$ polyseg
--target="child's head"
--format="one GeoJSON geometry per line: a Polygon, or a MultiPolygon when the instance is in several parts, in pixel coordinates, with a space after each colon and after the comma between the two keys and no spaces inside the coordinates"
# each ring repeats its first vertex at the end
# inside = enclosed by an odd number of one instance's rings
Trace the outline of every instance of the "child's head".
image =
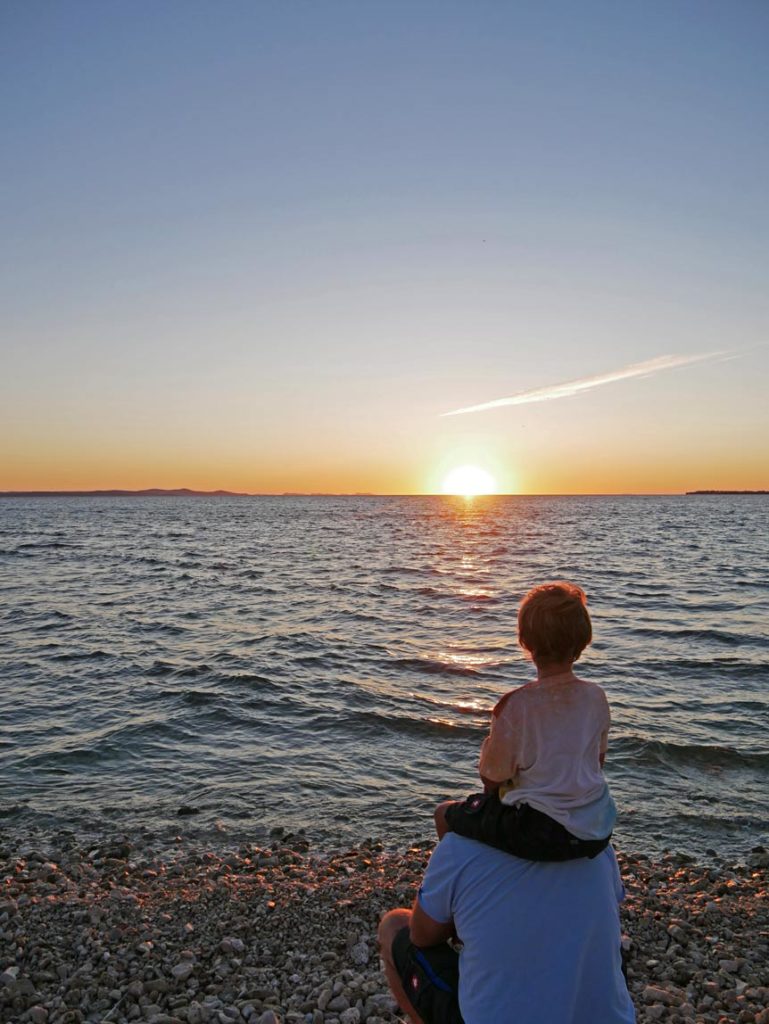
{"type": "Polygon", "coordinates": [[[536,664],[560,664],[576,661],[592,638],[592,627],[588,612],[586,595],[581,588],[568,582],[558,581],[537,586],[528,593],[521,604],[518,615],[518,638],[520,646],[529,653],[536,664]]]}

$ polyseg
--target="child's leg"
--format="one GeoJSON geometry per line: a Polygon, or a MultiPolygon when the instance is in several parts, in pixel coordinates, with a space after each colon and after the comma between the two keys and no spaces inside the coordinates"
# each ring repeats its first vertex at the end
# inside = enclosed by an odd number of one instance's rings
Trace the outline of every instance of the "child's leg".
{"type": "Polygon", "coordinates": [[[513,806],[502,804],[496,793],[490,794],[474,794],[465,801],[450,803],[444,812],[447,829],[525,859],[536,861],[561,861],[594,856],[607,846],[610,838],[586,841],[577,839],[559,823],[527,805],[513,806]]]}

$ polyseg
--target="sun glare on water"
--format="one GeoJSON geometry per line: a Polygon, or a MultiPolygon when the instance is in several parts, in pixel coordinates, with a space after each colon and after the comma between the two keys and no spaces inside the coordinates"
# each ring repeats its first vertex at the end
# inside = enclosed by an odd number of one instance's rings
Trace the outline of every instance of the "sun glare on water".
{"type": "Polygon", "coordinates": [[[442,489],[443,494],[468,497],[495,494],[497,490],[496,482],[493,476],[487,471],[479,467],[471,465],[464,465],[452,469],[443,480],[442,489]]]}

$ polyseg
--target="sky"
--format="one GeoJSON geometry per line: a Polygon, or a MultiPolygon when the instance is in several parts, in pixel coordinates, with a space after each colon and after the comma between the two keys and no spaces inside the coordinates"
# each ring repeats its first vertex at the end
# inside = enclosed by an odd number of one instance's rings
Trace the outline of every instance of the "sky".
{"type": "Polygon", "coordinates": [[[660,3],[388,0],[302,1],[6,0],[0,7],[0,490],[181,487],[246,491],[433,493],[458,464],[483,468],[504,493],[663,493],[702,488],[769,489],[769,7],[761,0],[660,3]]]}

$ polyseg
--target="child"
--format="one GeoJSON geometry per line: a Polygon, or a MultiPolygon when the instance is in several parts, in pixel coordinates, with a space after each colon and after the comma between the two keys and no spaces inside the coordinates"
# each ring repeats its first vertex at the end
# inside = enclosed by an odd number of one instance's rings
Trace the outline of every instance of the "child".
{"type": "Polygon", "coordinates": [[[609,842],[617,814],[602,771],[611,716],[605,694],[598,685],[576,678],[571,668],[593,637],[584,591],[571,583],[557,582],[535,587],[524,599],[518,614],[519,642],[537,667],[537,679],[506,694],[494,708],[490,731],[481,748],[479,772],[485,791],[460,802],[445,802],[436,809],[435,818],[439,839],[449,830],[530,860],[557,861],[596,856],[609,842]]]}

